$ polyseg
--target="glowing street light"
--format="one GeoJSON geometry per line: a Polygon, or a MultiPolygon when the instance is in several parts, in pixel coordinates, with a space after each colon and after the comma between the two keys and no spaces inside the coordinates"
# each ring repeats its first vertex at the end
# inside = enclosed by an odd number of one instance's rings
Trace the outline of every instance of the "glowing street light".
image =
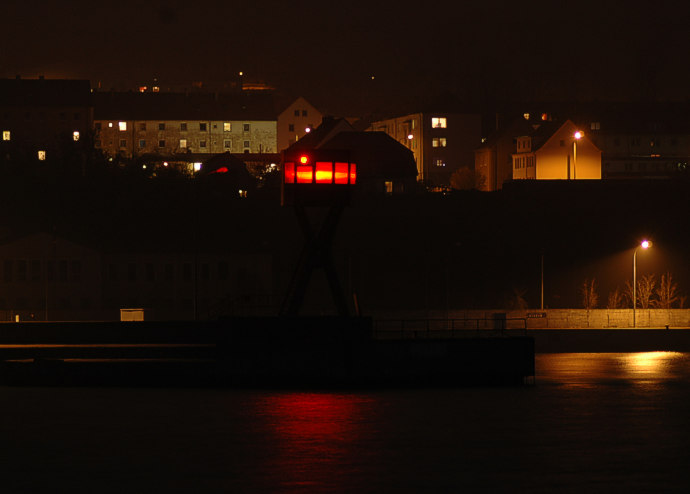
{"type": "Polygon", "coordinates": [[[575,181],[576,177],[576,170],[577,148],[577,142],[584,136],[583,132],[578,130],[574,133],[573,138],[574,136],[573,145],[573,178],[575,181]]]}
{"type": "Polygon", "coordinates": [[[635,249],[633,255],[633,328],[637,327],[636,326],[636,306],[637,302],[636,297],[636,257],[638,249],[641,248],[646,250],[652,246],[652,242],[648,240],[643,240],[635,249]]]}

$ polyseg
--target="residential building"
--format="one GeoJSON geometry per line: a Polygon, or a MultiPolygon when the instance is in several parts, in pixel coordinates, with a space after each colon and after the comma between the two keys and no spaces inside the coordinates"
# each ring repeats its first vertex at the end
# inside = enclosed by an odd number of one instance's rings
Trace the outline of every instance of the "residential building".
{"type": "Polygon", "coordinates": [[[505,127],[497,130],[487,137],[480,147],[475,150],[475,175],[476,189],[484,191],[492,191],[501,190],[505,182],[512,180],[513,176],[513,155],[516,150],[517,136],[529,134],[534,129],[526,118],[520,117],[515,119],[505,127]]]}
{"type": "Polygon", "coordinates": [[[481,143],[481,117],[477,114],[467,114],[439,112],[435,113],[416,113],[373,122],[368,130],[384,132],[409,149],[413,154],[418,170],[417,179],[430,188],[446,188],[450,186],[450,176],[461,167],[474,168],[474,151],[481,143]]]}
{"type": "Polygon", "coordinates": [[[277,128],[278,152],[282,151],[303,137],[322,122],[323,115],[303,97],[299,97],[294,101],[278,115],[277,122],[277,128]]]}
{"type": "Polygon", "coordinates": [[[19,77],[13,79],[0,79],[0,155],[3,162],[49,161],[69,153],[79,153],[89,146],[93,120],[93,110],[89,80],[77,80],[46,79],[42,77],[35,79],[23,79],[19,77]]]}
{"type": "Polygon", "coordinates": [[[601,179],[601,151],[581,129],[571,121],[567,120],[563,123],[548,121],[541,123],[530,133],[518,136],[516,140],[516,152],[512,155],[513,175],[514,180],[526,179],[547,180],[584,180],[601,179]]]}
{"type": "Polygon", "coordinates": [[[185,153],[217,154],[226,152],[235,153],[277,153],[277,130],[272,95],[262,93],[181,93],[139,92],[119,93],[94,93],[94,105],[95,147],[101,149],[111,157],[119,156],[130,158],[145,154],[169,155],[185,153]]]}

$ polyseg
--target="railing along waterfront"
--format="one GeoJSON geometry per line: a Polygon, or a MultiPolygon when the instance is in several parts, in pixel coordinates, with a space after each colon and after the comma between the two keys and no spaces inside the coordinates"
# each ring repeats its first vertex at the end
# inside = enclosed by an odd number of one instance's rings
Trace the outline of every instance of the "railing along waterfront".
{"type": "Polygon", "coordinates": [[[507,334],[514,335],[518,332],[522,335],[526,333],[527,327],[526,318],[501,318],[497,319],[481,318],[446,319],[420,318],[418,319],[374,319],[373,324],[373,333],[375,338],[380,339],[444,338],[455,338],[485,336],[503,336],[507,334]]]}

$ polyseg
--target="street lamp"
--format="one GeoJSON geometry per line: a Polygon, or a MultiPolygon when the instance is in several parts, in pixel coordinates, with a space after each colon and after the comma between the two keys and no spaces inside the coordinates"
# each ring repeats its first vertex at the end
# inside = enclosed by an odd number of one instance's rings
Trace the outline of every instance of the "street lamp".
{"type": "Polygon", "coordinates": [[[583,132],[578,130],[574,133],[573,138],[574,136],[573,147],[573,180],[577,179],[576,178],[576,170],[577,148],[577,142],[584,136],[583,132]]]}
{"type": "Polygon", "coordinates": [[[637,327],[636,326],[636,302],[637,304],[636,295],[636,258],[637,252],[639,248],[645,249],[645,250],[652,246],[652,242],[648,240],[644,240],[634,249],[633,258],[633,328],[637,327]]]}

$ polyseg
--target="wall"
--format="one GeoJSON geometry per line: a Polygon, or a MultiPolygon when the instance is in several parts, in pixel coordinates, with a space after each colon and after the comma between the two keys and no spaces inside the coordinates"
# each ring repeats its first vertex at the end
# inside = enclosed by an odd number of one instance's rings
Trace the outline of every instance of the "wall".
{"type": "Polygon", "coordinates": [[[536,164],[536,178],[540,180],[569,179],[601,179],[601,152],[589,139],[586,135],[577,141],[576,158],[573,157],[574,149],[574,134],[578,127],[568,121],[540,148],[536,152],[537,157],[536,164]]]}

